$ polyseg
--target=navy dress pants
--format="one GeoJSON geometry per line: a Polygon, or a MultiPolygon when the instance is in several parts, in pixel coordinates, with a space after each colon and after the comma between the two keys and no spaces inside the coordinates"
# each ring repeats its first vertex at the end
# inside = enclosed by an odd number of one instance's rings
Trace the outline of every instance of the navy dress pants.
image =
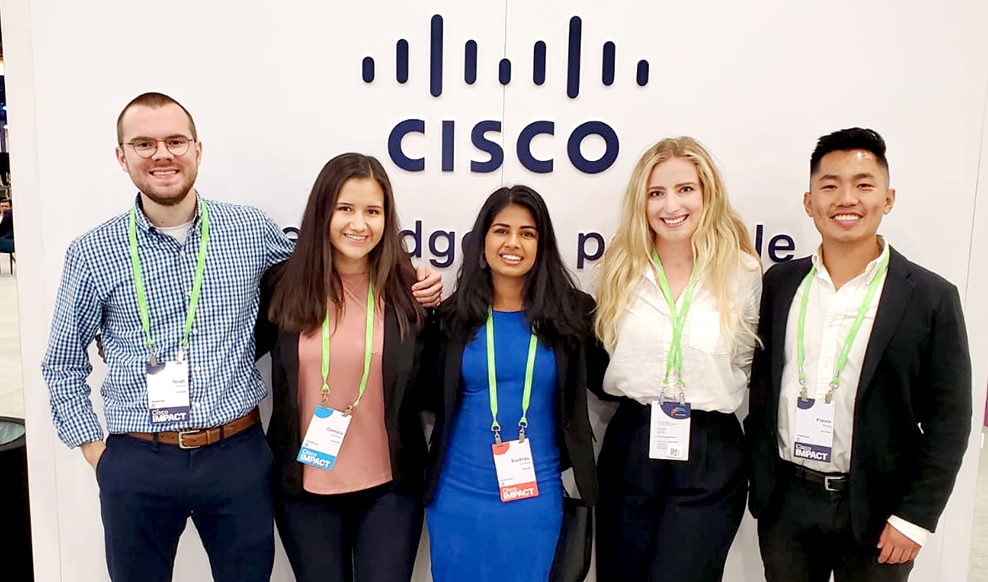
{"type": "Polygon", "coordinates": [[[209,558],[213,581],[218,582],[266,582],[270,579],[274,556],[273,505],[269,474],[274,460],[259,424],[213,445],[185,450],[175,446],[142,441],[125,435],[111,435],[96,470],[105,538],[107,564],[112,582],[167,582],[171,580],[178,542],[189,518],[193,521],[209,558]]]}
{"type": "Polygon", "coordinates": [[[747,477],[744,469],[741,425],[734,414],[692,411],[688,462],[649,459],[650,407],[625,399],[608,426],[598,464],[600,495],[597,507],[597,571],[599,580],[610,582],[717,582],[722,580],[727,555],[743,516],[747,490],[747,477]]]}

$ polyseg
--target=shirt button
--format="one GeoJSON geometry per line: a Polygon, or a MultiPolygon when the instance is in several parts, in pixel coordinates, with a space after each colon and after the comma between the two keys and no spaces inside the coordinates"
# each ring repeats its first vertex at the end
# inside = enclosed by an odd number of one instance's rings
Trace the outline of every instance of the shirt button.
{"type": "Polygon", "coordinates": [[[196,365],[194,369],[197,373],[201,371],[200,366],[198,365],[196,365]]]}

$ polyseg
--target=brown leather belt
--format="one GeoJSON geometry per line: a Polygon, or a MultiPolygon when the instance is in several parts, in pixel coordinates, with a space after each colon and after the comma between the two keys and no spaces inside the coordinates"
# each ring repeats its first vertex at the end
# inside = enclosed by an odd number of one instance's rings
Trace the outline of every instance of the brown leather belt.
{"type": "Polygon", "coordinates": [[[158,443],[177,446],[183,449],[194,449],[213,444],[249,429],[260,422],[260,414],[258,409],[254,408],[251,412],[220,427],[205,429],[151,433],[141,432],[131,432],[127,435],[143,441],[153,442],[157,439],[158,443]]]}

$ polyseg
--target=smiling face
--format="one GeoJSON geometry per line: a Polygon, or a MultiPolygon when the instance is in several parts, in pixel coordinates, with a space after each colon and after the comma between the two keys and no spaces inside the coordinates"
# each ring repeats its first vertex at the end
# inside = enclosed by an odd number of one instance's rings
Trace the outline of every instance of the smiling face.
{"type": "Polygon", "coordinates": [[[369,178],[351,178],[345,182],[339,191],[329,225],[329,235],[333,250],[333,260],[335,269],[341,273],[355,273],[366,272],[369,254],[380,242],[385,226],[384,192],[376,180],[369,178]]]}
{"type": "Polygon", "coordinates": [[[519,278],[525,277],[533,267],[538,253],[539,237],[534,218],[527,208],[515,205],[510,205],[505,207],[495,215],[485,236],[484,257],[492,272],[492,277],[519,278]]]}
{"type": "Polygon", "coordinates": [[[686,159],[678,158],[671,158],[654,166],[648,180],[646,211],[649,224],[653,233],[655,245],[689,243],[700,222],[703,208],[703,190],[695,165],[686,159]]]}
{"type": "Polygon", "coordinates": [[[116,148],[116,157],[123,170],[127,172],[135,186],[152,202],[165,206],[173,206],[181,203],[192,190],[203,150],[199,141],[192,142],[184,154],[177,156],[168,151],[163,141],[169,138],[182,137],[192,140],[192,132],[189,117],[178,105],[168,104],[161,107],[133,106],[126,111],[122,120],[122,144],[116,148]],[[160,140],[156,143],[157,149],[150,158],[143,158],[136,153],[131,143],[139,139],[160,140]]]}
{"type": "Polygon", "coordinates": [[[830,152],[821,159],[818,170],[811,176],[810,191],[804,194],[804,206],[807,213],[813,220],[825,243],[854,244],[874,241],[883,216],[891,212],[895,199],[895,190],[888,187],[888,173],[874,154],[865,150],[856,149],[830,152]]]}

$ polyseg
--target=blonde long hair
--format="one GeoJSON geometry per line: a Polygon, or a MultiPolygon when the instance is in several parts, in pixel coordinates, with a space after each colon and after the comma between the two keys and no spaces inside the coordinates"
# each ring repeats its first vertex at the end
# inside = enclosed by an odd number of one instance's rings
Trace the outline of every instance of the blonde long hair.
{"type": "Polygon", "coordinates": [[[710,155],[699,142],[689,136],[662,140],[651,147],[641,156],[633,172],[623,200],[620,225],[615,236],[606,250],[597,277],[597,306],[594,330],[608,348],[613,348],[617,341],[617,325],[627,306],[631,292],[647,269],[654,268],[651,258],[654,241],[646,213],[648,197],[648,181],[655,166],[669,159],[678,158],[691,162],[696,168],[703,192],[703,208],[698,227],[691,239],[697,275],[713,293],[717,300],[722,331],[736,343],[743,338],[756,342],[756,331],[746,324],[742,315],[743,307],[737,304],[732,293],[743,252],[758,261],[746,227],[738,214],[729,204],[723,183],[710,155]]]}

